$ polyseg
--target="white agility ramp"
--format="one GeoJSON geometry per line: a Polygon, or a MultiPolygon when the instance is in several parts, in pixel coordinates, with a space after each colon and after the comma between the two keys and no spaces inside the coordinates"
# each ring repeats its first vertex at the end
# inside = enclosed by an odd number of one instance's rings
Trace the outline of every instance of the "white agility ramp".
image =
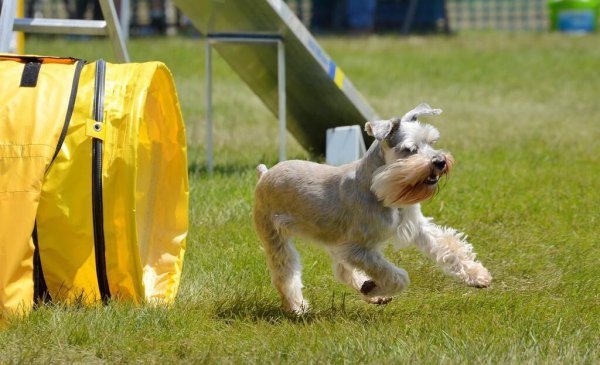
{"type": "Polygon", "coordinates": [[[173,0],[176,4],[207,39],[208,47],[214,47],[220,55],[275,115],[283,114],[279,119],[304,148],[313,153],[325,154],[326,130],[334,127],[358,124],[363,126],[365,121],[377,119],[376,113],[357,91],[348,78],[320,46],[312,35],[284,2],[279,0],[173,0]],[[278,77],[278,71],[284,80],[283,86],[278,77]],[[280,98],[284,103],[278,104],[280,98]]]}

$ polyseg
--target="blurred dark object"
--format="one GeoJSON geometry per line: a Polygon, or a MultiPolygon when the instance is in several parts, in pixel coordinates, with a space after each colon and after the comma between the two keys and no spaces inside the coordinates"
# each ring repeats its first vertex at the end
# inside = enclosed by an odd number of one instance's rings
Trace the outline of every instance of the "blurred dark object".
{"type": "Polygon", "coordinates": [[[102,20],[103,17],[99,2],[98,0],[75,0],[75,8],[74,13],[70,17],[74,19],[86,19],[86,14],[89,8],[91,12],[91,18],[94,20],[102,20]]]}
{"type": "Polygon", "coordinates": [[[377,4],[376,19],[376,29],[382,31],[399,30],[403,33],[416,32],[433,32],[440,31],[449,32],[449,27],[445,0],[379,0],[377,4]]]}
{"type": "Polygon", "coordinates": [[[339,30],[342,28],[342,19],[341,12],[343,9],[344,1],[340,0],[313,0],[312,5],[312,14],[310,26],[312,30],[316,31],[339,30]]]}
{"type": "Polygon", "coordinates": [[[148,0],[144,1],[138,0],[132,0],[132,10],[130,30],[131,34],[135,36],[166,35],[168,25],[166,15],[166,0],[148,0]],[[141,19],[142,17],[140,13],[146,13],[146,19],[141,19]]]}
{"type": "Polygon", "coordinates": [[[150,3],[150,10],[151,26],[158,34],[162,35],[166,34],[167,24],[166,19],[165,4],[165,0],[151,0],[150,3]]]}
{"type": "Polygon", "coordinates": [[[434,32],[439,31],[450,32],[445,0],[313,0],[312,7],[311,29],[315,31],[342,31],[349,30],[368,31],[372,30],[379,31],[399,31],[403,33],[408,33],[413,31],[422,32],[434,32]]]}
{"type": "MultiPolygon", "coordinates": [[[[35,14],[35,8],[34,8],[36,0],[26,0],[24,4],[24,6],[25,14],[24,12],[25,17],[29,18],[33,18],[35,14]]],[[[1,4],[1,0],[0,2],[1,4]]]]}

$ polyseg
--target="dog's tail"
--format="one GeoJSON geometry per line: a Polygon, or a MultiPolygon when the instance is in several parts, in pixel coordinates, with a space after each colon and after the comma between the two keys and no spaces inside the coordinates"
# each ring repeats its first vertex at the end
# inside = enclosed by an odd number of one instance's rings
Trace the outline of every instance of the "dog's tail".
{"type": "Polygon", "coordinates": [[[268,171],[268,168],[263,164],[260,164],[256,167],[257,177],[259,181],[263,175],[268,171]]]}

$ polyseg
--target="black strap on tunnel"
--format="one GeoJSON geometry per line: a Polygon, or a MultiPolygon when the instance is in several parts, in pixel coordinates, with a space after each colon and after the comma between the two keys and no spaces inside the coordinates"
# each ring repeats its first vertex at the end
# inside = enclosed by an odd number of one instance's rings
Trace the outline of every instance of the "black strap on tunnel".
{"type": "Polygon", "coordinates": [[[42,62],[38,60],[29,61],[25,64],[23,72],[21,78],[20,87],[36,87],[40,70],[41,68],[42,62]]]}
{"type": "MultiPolygon", "coordinates": [[[[95,258],[98,285],[102,301],[105,303],[110,299],[111,295],[108,282],[106,266],[103,208],[102,173],[102,156],[103,142],[101,139],[93,138],[92,143],[92,199],[93,219],[95,258]]],[[[93,108],[93,119],[102,127],[104,111],[105,78],[106,66],[105,60],[98,60],[96,63],[96,69],[93,108]]]]}
{"type": "Polygon", "coordinates": [[[37,305],[50,302],[52,299],[48,290],[48,289],[43,272],[40,255],[38,235],[37,230],[37,222],[35,222],[32,237],[33,242],[34,246],[33,269],[34,295],[34,304],[37,305]]]}
{"type": "MultiPolygon", "coordinates": [[[[34,246],[33,269],[34,295],[34,304],[39,305],[43,303],[49,303],[52,299],[48,289],[43,270],[40,249],[40,245],[36,220],[32,234],[32,239],[34,246]]],[[[73,79],[64,122],[57,144],[54,154],[51,161],[46,170],[48,172],[60,150],[65,139],[70,121],[73,113],[81,72],[86,61],[81,60],[77,60],[73,76],[73,79]]],[[[22,87],[28,67],[27,65],[36,64],[41,65],[41,62],[36,60],[27,62],[26,64],[22,79],[22,87]]],[[[39,75],[39,66],[35,78],[35,84],[37,84],[37,75],[39,75]]],[[[31,75],[27,77],[33,77],[31,75]]]]}
{"type": "Polygon", "coordinates": [[[79,82],[82,69],[85,64],[85,60],[78,60],[75,68],[71,90],[68,103],[67,109],[63,126],[53,157],[50,164],[51,165],[56,158],[65,140],[68,129],[73,112],[78,89],[79,82]]]}

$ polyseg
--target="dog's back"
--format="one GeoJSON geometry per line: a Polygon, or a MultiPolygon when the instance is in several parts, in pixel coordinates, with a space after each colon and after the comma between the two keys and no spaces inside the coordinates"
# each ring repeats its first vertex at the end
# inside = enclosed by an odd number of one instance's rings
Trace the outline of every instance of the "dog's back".
{"type": "Polygon", "coordinates": [[[255,191],[254,212],[254,220],[273,225],[279,228],[285,228],[297,234],[322,242],[333,243],[343,241],[348,234],[356,228],[346,212],[361,207],[356,207],[355,186],[356,182],[351,171],[353,165],[346,165],[337,167],[308,161],[296,160],[290,160],[279,163],[268,170],[263,164],[257,167],[258,180],[255,191]]]}

